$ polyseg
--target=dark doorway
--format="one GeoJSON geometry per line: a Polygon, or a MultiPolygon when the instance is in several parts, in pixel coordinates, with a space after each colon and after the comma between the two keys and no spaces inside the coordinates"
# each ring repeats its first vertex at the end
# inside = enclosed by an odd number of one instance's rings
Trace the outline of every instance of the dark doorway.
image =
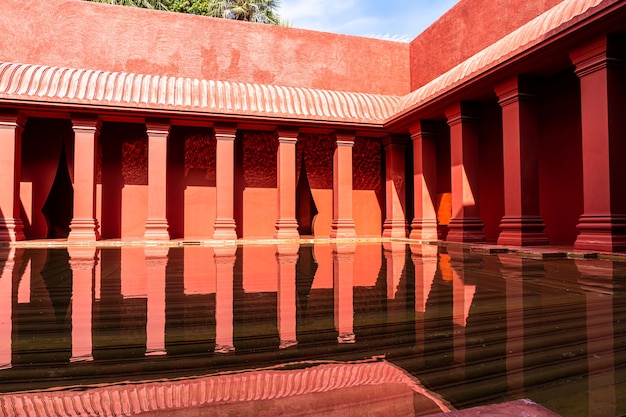
{"type": "Polygon", "coordinates": [[[70,225],[73,215],[73,187],[68,168],[64,143],[61,148],[60,156],[55,178],[46,201],[43,206],[42,212],[46,219],[48,227],[48,238],[67,238],[70,230],[70,225]]]}
{"type": "Polygon", "coordinates": [[[301,170],[298,181],[296,191],[296,215],[298,223],[298,231],[301,236],[309,235],[313,235],[313,225],[314,219],[318,212],[312,194],[305,167],[304,157],[301,166],[301,170]]]}

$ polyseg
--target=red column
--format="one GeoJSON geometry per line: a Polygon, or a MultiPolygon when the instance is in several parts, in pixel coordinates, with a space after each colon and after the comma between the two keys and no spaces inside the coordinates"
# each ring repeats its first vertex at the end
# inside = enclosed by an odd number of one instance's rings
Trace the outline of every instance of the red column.
{"type": "Polygon", "coordinates": [[[338,333],[338,343],[355,343],[356,340],[353,329],[354,316],[353,297],[353,282],[355,247],[355,244],[345,244],[337,245],[333,244],[333,278],[334,300],[335,326],[338,333]]]}
{"type": "Polygon", "coordinates": [[[21,161],[21,146],[22,134],[27,118],[19,112],[0,112],[0,119],[0,155],[0,241],[15,241],[24,240],[23,225],[20,215],[20,183],[21,161]]]}
{"type": "Polygon", "coordinates": [[[624,163],[626,159],[626,127],[623,110],[626,106],[626,64],[623,53],[623,45],[619,45],[611,38],[603,37],[571,51],[570,56],[575,66],[575,71],[580,80],[581,98],[584,211],[579,220],[578,228],[580,232],[575,243],[577,249],[612,251],[626,251],[626,194],[623,189],[626,182],[626,171],[624,163]]]}
{"type": "Polygon", "coordinates": [[[74,155],[74,210],[68,240],[96,240],[100,239],[96,217],[96,158],[97,140],[101,124],[100,120],[96,117],[72,117],[73,130],[75,134],[74,155]]]}
{"type": "Polygon", "coordinates": [[[438,240],[437,225],[436,198],[437,193],[436,140],[435,125],[425,121],[421,121],[410,128],[411,136],[413,143],[413,166],[414,188],[414,218],[411,225],[410,239],[422,240],[438,240]]]}
{"type": "Polygon", "coordinates": [[[406,200],[405,163],[406,141],[403,137],[395,136],[386,136],[383,141],[383,145],[385,153],[385,171],[386,193],[386,217],[383,226],[383,237],[390,238],[406,238],[408,230],[408,225],[406,219],[406,200]]]}
{"type": "Polygon", "coordinates": [[[453,242],[481,242],[486,240],[483,231],[483,224],[480,216],[478,192],[479,177],[478,173],[479,163],[478,134],[473,110],[468,103],[458,103],[445,110],[450,131],[451,163],[452,215],[449,226],[449,231],[446,240],[453,242]]]}
{"type": "Polygon", "coordinates": [[[274,237],[278,239],[299,239],[298,226],[296,218],[296,145],[298,134],[298,129],[278,129],[278,139],[279,143],[277,159],[278,195],[278,217],[275,226],[276,229],[274,237]]]}
{"type": "Polygon", "coordinates": [[[168,222],[166,216],[166,193],[167,163],[167,144],[170,128],[169,122],[165,121],[155,121],[147,120],[146,122],[148,141],[148,214],[145,229],[144,239],[149,240],[169,240],[168,222]]]}
{"type": "Polygon", "coordinates": [[[352,176],[352,151],[355,137],[354,133],[337,132],[335,148],[333,160],[333,219],[331,225],[331,238],[352,238],[356,237],[355,223],[353,217],[352,176]]]}
{"type": "Polygon", "coordinates": [[[219,240],[237,240],[235,217],[234,216],[234,145],[237,127],[233,125],[214,125],[216,141],[216,215],[213,238],[219,240]]]}
{"type": "Polygon", "coordinates": [[[233,271],[236,258],[236,253],[237,247],[233,245],[214,247],[214,252],[216,272],[216,315],[215,319],[216,325],[216,342],[214,353],[228,353],[235,350],[234,343],[234,321],[233,304],[234,300],[233,287],[233,271]]]}
{"type": "Polygon", "coordinates": [[[278,325],[280,341],[280,348],[286,348],[297,344],[296,323],[297,314],[296,303],[296,267],[298,256],[299,244],[291,245],[278,245],[276,256],[278,264],[278,325]]]}
{"type": "Polygon", "coordinates": [[[545,225],[539,213],[539,175],[538,134],[537,119],[534,112],[533,103],[534,95],[532,81],[516,76],[503,82],[495,87],[495,91],[499,99],[499,103],[502,109],[504,172],[504,199],[505,213],[500,225],[501,231],[498,238],[498,244],[523,246],[528,245],[545,245],[549,243],[544,231],[545,225]]]}
{"type": "Polygon", "coordinates": [[[95,269],[98,259],[95,247],[84,247],[70,246],[68,250],[70,257],[69,263],[72,270],[72,293],[71,310],[72,332],[72,362],[93,360],[92,323],[94,295],[95,273],[95,269]]]}

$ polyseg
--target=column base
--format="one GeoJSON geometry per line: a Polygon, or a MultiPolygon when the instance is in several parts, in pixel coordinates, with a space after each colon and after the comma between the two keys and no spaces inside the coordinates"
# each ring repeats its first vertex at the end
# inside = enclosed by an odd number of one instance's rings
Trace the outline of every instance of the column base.
{"type": "Polygon", "coordinates": [[[532,246],[549,245],[548,239],[544,232],[545,226],[543,219],[539,216],[511,217],[504,216],[500,225],[501,231],[497,240],[497,244],[502,245],[527,246],[532,246]]]}
{"type": "Polygon", "coordinates": [[[330,238],[344,238],[348,239],[352,238],[356,238],[356,233],[355,224],[352,219],[334,219],[331,224],[331,229],[330,238]]]}
{"type": "Polygon", "coordinates": [[[98,224],[96,219],[72,219],[70,226],[70,232],[68,236],[68,241],[95,241],[101,239],[98,230],[98,224]]]}
{"type": "Polygon", "coordinates": [[[144,240],[169,240],[170,238],[168,228],[169,228],[167,219],[148,219],[145,226],[144,240]]]}
{"type": "Polygon", "coordinates": [[[275,224],[275,229],[274,238],[279,239],[299,239],[298,224],[297,220],[293,219],[278,219],[275,224]]]}
{"type": "Polygon", "coordinates": [[[601,216],[582,215],[577,226],[580,231],[574,245],[575,249],[584,250],[592,250],[614,252],[626,252],[626,216],[621,215],[617,216],[613,215],[601,216]]]}
{"type": "Polygon", "coordinates": [[[384,221],[383,227],[383,231],[382,236],[385,238],[406,238],[408,233],[408,223],[403,219],[390,219],[384,221]]]}
{"type": "Polygon", "coordinates": [[[23,224],[21,219],[5,218],[0,219],[0,241],[7,242],[12,242],[21,241],[25,240],[25,236],[23,232],[23,224]]]}
{"type": "Polygon", "coordinates": [[[354,333],[350,332],[343,332],[345,333],[340,333],[337,338],[338,343],[341,344],[352,344],[356,343],[356,337],[354,333]]]}
{"type": "Polygon", "coordinates": [[[437,219],[414,219],[411,225],[411,231],[409,236],[411,239],[422,240],[438,240],[437,219]]]}
{"type": "Polygon", "coordinates": [[[463,218],[461,219],[451,219],[449,226],[449,231],[445,241],[452,242],[464,243],[481,242],[487,241],[483,231],[483,224],[481,218],[463,218]]]}
{"type": "Polygon", "coordinates": [[[295,346],[299,343],[298,342],[297,340],[281,340],[280,342],[279,349],[285,349],[290,347],[295,346]]]}
{"type": "Polygon", "coordinates": [[[215,219],[213,239],[216,240],[237,240],[236,225],[234,219],[215,219]]]}
{"type": "Polygon", "coordinates": [[[226,344],[222,344],[220,345],[216,345],[214,351],[214,353],[226,354],[235,351],[235,347],[231,345],[226,344]]]}

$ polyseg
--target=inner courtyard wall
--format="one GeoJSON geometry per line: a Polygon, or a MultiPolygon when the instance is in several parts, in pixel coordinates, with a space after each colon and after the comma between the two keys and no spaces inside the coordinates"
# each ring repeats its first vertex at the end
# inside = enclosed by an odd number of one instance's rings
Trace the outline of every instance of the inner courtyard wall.
{"type": "Polygon", "coordinates": [[[410,56],[411,90],[417,89],[508,34],[516,29],[564,0],[461,0],[410,43],[410,56]]]}
{"type": "Polygon", "coordinates": [[[7,0],[2,2],[0,18],[0,60],[4,61],[119,72],[205,79],[381,94],[401,95],[409,92],[409,45],[404,43],[229,20],[73,0],[7,0]]]}

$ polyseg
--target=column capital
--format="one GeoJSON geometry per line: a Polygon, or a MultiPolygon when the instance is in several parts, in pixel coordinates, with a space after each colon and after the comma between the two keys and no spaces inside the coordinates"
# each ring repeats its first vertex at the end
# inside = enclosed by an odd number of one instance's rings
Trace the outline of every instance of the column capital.
{"type": "Polygon", "coordinates": [[[431,138],[435,139],[437,137],[438,125],[437,121],[427,120],[419,120],[409,126],[409,130],[411,138],[414,141],[420,138],[431,138]]]}
{"type": "Polygon", "coordinates": [[[10,128],[23,130],[28,120],[27,116],[22,113],[18,111],[0,111],[0,128],[10,128]]]}
{"type": "Polygon", "coordinates": [[[335,143],[337,147],[351,147],[354,145],[354,141],[356,136],[356,133],[352,131],[336,131],[335,133],[336,141],[335,143]]]}
{"type": "Polygon", "coordinates": [[[237,124],[216,123],[213,127],[215,134],[217,140],[228,141],[234,141],[236,136],[237,130],[237,124]]]}
{"type": "Polygon", "coordinates": [[[537,94],[538,86],[537,80],[527,77],[516,75],[505,80],[494,86],[494,90],[498,98],[498,103],[503,107],[512,103],[524,100],[531,100],[535,98],[537,94]]]}
{"type": "Polygon", "coordinates": [[[477,118],[477,111],[478,109],[476,104],[468,102],[458,102],[445,109],[444,113],[446,117],[448,125],[451,126],[462,123],[473,123],[477,118]]]}
{"type": "Polygon", "coordinates": [[[147,118],[145,119],[146,131],[149,136],[168,136],[170,132],[172,125],[168,119],[147,118]]]}
{"type": "Polygon", "coordinates": [[[71,117],[72,128],[75,133],[92,134],[97,135],[100,130],[102,125],[102,121],[97,115],[83,114],[73,114],[71,117]]]}
{"type": "Polygon", "coordinates": [[[291,143],[295,144],[297,141],[299,133],[299,129],[296,127],[278,127],[276,130],[276,135],[277,133],[279,143],[284,143],[288,144],[291,143]]]}
{"type": "Polygon", "coordinates": [[[575,66],[575,74],[579,77],[583,77],[596,71],[608,68],[617,68],[626,69],[626,57],[623,52],[625,44],[624,40],[620,38],[604,35],[580,46],[570,51],[570,59],[575,66]]]}
{"type": "Polygon", "coordinates": [[[408,143],[407,137],[403,135],[388,135],[383,138],[382,143],[384,148],[386,149],[390,147],[405,148],[407,145],[407,141],[408,143]]]}

